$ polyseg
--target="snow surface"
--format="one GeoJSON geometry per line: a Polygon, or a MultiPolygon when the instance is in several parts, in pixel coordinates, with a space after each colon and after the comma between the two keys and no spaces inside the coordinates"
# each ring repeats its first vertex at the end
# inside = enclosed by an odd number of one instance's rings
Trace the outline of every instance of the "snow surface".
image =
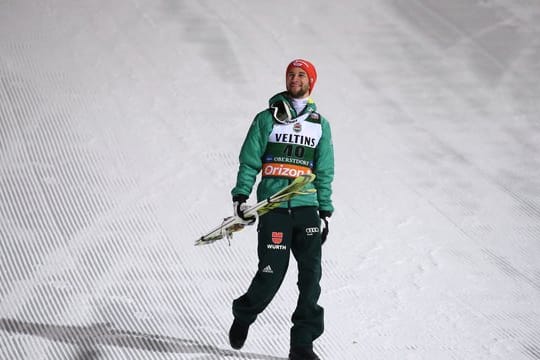
{"type": "Polygon", "coordinates": [[[335,207],[330,237],[324,247],[322,304],[326,311],[326,331],[314,346],[324,360],[401,359],[540,359],[540,4],[537,0],[285,1],[2,0],[0,8],[0,359],[285,359],[288,352],[290,318],[297,296],[294,261],[280,293],[252,327],[243,351],[231,350],[226,337],[232,318],[231,301],[245,291],[256,268],[255,228],[237,234],[229,247],[226,241],[194,248],[193,241],[231,212],[230,190],[235,181],[238,151],[253,116],[265,107],[270,96],[284,88],[284,69],[291,59],[304,56],[318,66],[319,77],[313,97],[332,125],[336,156],[335,207]]]}

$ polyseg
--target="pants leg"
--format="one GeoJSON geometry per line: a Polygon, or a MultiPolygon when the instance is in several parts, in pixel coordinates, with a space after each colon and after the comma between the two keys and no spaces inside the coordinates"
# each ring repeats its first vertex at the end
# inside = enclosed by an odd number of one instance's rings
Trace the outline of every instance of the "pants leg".
{"type": "Polygon", "coordinates": [[[256,319],[257,315],[261,313],[269,304],[279,289],[287,271],[290,255],[290,245],[292,240],[293,226],[291,216],[286,212],[272,211],[259,218],[258,231],[258,270],[251,283],[246,293],[233,301],[233,314],[236,319],[245,324],[252,324],[256,319]]]}
{"type": "Polygon", "coordinates": [[[293,254],[296,259],[298,268],[298,282],[299,296],[296,308],[292,316],[293,327],[291,329],[291,346],[311,345],[313,341],[323,333],[324,329],[324,310],[318,303],[321,290],[320,285],[320,280],[322,275],[321,262],[321,247],[320,220],[316,208],[309,207],[307,208],[299,208],[293,212],[294,222],[293,237],[291,247],[293,254]]]}

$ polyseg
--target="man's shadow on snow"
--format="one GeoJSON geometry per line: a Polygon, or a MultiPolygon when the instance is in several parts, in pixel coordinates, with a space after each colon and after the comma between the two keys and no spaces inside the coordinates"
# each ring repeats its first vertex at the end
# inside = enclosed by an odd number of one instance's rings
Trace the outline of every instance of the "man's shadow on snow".
{"type": "MultiPolygon", "coordinates": [[[[74,356],[74,360],[97,360],[101,358],[100,346],[112,346],[164,353],[172,353],[208,355],[208,359],[214,359],[217,354],[223,357],[235,357],[244,359],[269,360],[287,360],[284,358],[261,354],[233,351],[202,343],[197,341],[116,329],[111,324],[101,323],[85,326],[75,326],[43,324],[11,319],[0,319],[0,331],[11,333],[36,336],[50,340],[74,345],[79,349],[74,356]]],[[[203,360],[205,357],[198,358],[203,360]]]]}

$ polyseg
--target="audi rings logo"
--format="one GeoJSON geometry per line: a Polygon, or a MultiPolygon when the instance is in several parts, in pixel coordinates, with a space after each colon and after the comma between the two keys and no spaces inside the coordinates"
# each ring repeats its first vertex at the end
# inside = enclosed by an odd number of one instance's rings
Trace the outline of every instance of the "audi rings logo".
{"type": "Polygon", "coordinates": [[[317,227],[309,227],[311,228],[306,228],[305,231],[308,236],[311,236],[316,233],[319,233],[320,229],[317,227]]]}

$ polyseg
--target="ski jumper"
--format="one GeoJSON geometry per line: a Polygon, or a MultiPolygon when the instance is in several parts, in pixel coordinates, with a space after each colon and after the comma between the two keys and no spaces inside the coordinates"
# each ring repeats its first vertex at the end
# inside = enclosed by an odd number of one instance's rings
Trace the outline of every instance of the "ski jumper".
{"type": "Polygon", "coordinates": [[[309,97],[306,108],[298,115],[284,91],[276,95],[269,100],[270,107],[256,115],[242,147],[236,185],[231,192],[233,196],[240,195],[250,196],[257,176],[261,172],[261,180],[257,188],[257,201],[261,201],[292,181],[298,175],[313,172],[316,176],[315,182],[306,186],[315,188],[317,192],[305,195],[299,195],[259,218],[258,229],[258,270],[245,294],[233,301],[233,316],[244,324],[251,324],[272,300],[280,287],[287,272],[291,251],[297,262],[299,296],[296,308],[292,316],[291,346],[309,345],[322,334],[324,329],[323,308],[319,305],[321,270],[321,248],[320,219],[317,210],[333,212],[331,183],[334,175],[334,159],[329,122],[316,111],[315,103],[309,97]]]}

